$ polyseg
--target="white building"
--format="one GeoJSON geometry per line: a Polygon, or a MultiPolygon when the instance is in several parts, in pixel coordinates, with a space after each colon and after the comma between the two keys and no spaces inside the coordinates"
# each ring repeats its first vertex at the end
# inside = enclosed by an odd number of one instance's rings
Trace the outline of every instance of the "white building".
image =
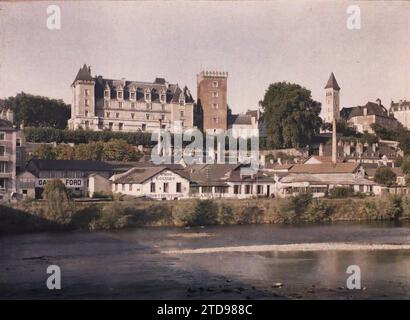
{"type": "Polygon", "coordinates": [[[161,200],[177,200],[189,197],[190,183],[189,179],[185,175],[183,170],[172,170],[164,166],[151,166],[149,167],[139,167],[133,168],[124,173],[112,176],[110,179],[112,183],[112,192],[127,195],[139,197],[145,196],[146,197],[161,200]]]}
{"type": "Polygon", "coordinates": [[[399,100],[396,104],[392,101],[391,100],[391,105],[389,111],[405,128],[410,129],[410,101],[403,100],[399,100]]]}

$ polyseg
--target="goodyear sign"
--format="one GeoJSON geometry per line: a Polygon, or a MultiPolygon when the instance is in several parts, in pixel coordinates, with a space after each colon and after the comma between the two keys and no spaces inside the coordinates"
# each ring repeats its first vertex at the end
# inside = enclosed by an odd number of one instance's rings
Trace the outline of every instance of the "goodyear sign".
{"type": "MultiPolygon", "coordinates": [[[[65,185],[68,188],[80,188],[84,187],[84,179],[80,178],[64,178],[60,179],[65,185]]],[[[44,188],[47,183],[47,181],[54,180],[56,179],[36,179],[35,187],[44,188]]]]}

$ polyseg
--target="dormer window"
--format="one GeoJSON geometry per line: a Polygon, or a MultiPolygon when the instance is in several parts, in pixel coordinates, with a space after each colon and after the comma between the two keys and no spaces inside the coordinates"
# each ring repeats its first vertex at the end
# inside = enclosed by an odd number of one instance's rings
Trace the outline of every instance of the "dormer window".
{"type": "Polygon", "coordinates": [[[181,94],[179,98],[179,104],[182,106],[186,105],[185,104],[185,99],[183,95],[181,94]]]}
{"type": "Polygon", "coordinates": [[[110,91],[111,90],[108,89],[104,90],[104,97],[105,99],[109,99],[110,97],[110,91]]]}
{"type": "Polygon", "coordinates": [[[148,88],[145,92],[145,100],[146,102],[150,102],[151,100],[151,92],[148,88]]]}
{"type": "Polygon", "coordinates": [[[166,93],[163,91],[161,91],[160,96],[160,101],[161,103],[165,103],[166,101],[166,93]]]}
{"type": "Polygon", "coordinates": [[[130,94],[130,98],[131,100],[135,100],[136,98],[136,92],[135,91],[131,91],[130,94]]]}
{"type": "Polygon", "coordinates": [[[121,90],[117,90],[117,99],[123,99],[123,91],[121,90]]]}

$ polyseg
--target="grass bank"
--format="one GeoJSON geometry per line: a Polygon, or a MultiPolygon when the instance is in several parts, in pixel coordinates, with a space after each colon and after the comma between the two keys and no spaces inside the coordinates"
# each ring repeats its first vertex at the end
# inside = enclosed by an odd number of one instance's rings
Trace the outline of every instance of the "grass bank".
{"type": "Polygon", "coordinates": [[[80,229],[91,230],[111,230],[127,228],[150,226],[175,226],[179,227],[192,226],[242,224],[263,224],[282,223],[286,224],[310,222],[397,220],[410,218],[410,196],[401,197],[388,195],[381,197],[329,199],[315,199],[309,194],[302,194],[296,197],[284,199],[209,200],[152,201],[137,199],[118,200],[94,203],[71,203],[64,215],[64,220],[49,212],[50,208],[45,202],[31,201],[13,205],[12,207],[0,206],[0,233],[80,229]]]}

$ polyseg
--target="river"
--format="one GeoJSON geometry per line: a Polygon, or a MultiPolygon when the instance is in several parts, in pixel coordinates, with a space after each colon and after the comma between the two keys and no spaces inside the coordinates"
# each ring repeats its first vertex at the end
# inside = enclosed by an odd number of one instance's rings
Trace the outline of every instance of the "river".
{"type": "Polygon", "coordinates": [[[328,225],[261,225],[223,226],[187,229],[173,228],[145,228],[114,232],[87,232],[43,233],[0,236],[0,299],[7,299],[187,299],[410,299],[410,223],[340,223],[328,225]],[[61,290],[48,290],[46,286],[48,265],[58,265],[61,270],[61,290]],[[361,289],[352,290],[347,288],[346,281],[349,276],[345,271],[349,265],[359,265],[361,274],[361,289]]]}

